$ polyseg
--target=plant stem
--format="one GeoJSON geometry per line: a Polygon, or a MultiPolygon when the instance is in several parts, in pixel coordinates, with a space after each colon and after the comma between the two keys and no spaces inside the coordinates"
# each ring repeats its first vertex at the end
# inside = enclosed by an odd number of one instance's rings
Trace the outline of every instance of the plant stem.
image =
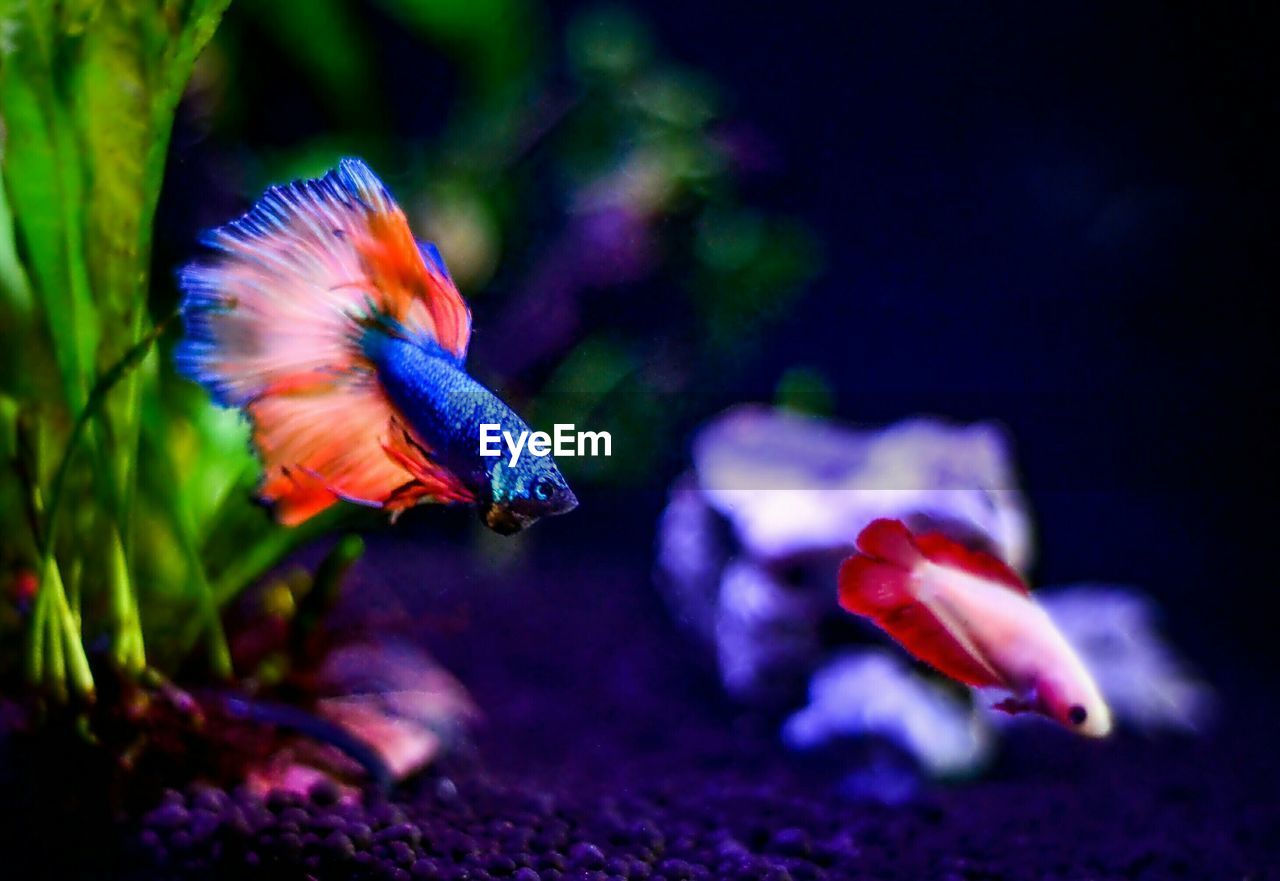
{"type": "MultiPolygon", "coordinates": [[[[191,622],[183,630],[179,643],[185,656],[199,633],[195,627],[201,627],[208,646],[210,667],[215,676],[225,681],[232,679],[234,672],[229,648],[222,625],[220,609],[214,595],[198,545],[197,531],[187,498],[184,494],[177,493],[173,501],[174,527],[189,570],[189,577],[195,582],[200,618],[191,622]]],[[[177,481],[176,470],[166,450],[156,458],[155,464],[169,480],[177,481]]]]}
{"type": "Polygon", "coordinates": [[[212,589],[201,567],[197,571],[198,585],[201,595],[202,611],[205,617],[205,637],[208,641],[210,665],[215,676],[224,681],[229,681],[235,676],[229,648],[221,620],[220,610],[212,589]]]}
{"type": "Polygon", "coordinates": [[[302,598],[291,628],[291,651],[295,658],[304,657],[311,647],[312,638],[319,628],[322,621],[338,600],[345,577],[364,552],[364,541],[359,535],[352,534],[341,537],[324,559],[316,571],[311,590],[302,598]]]}
{"type": "Polygon", "coordinates": [[[83,571],[83,559],[78,557],[73,560],[69,570],[67,582],[68,595],[76,623],[77,629],[83,630],[82,615],[81,578],[83,571]]]}
{"type": "Polygon", "coordinates": [[[122,670],[136,674],[146,667],[144,642],[136,593],[133,587],[121,536],[118,530],[113,527],[111,531],[109,580],[114,620],[116,628],[113,640],[113,657],[122,670]]]}
{"type": "Polygon", "coordinates": [[[51,557],[46,561],[45,576],[42,580],[41,591],[50,591],[52,599],[54,617],[53,622],[58,629],[61,639],[49,640],[56,647],[60,665],[65,657],[65,670],[61,671],[65,688],[65,676],[70,673],[70,683],[81,697],[92,698],[94,691],[94,682],[79,630],[69,607],[61,575],[55,559],[51,557]]]}
{"type": "Polygon", "coordinates": [[[27,679],[31,685],[37,686],[42,683],[45,672],[45,635],[49,601],[46,591],[39,589],[36,595],[28,625],[27,649],[25,663],[27,679]]]}
{"type": "MultiPolygon", "coordinates": [[[[148,334],[128,351],[97,380],[83,408],[78,412],[54,477],[48,503],[44,534],[43,555],[49,556],[65,481],[85,430],[101,410],[109,391],[135,367],[140,363],[154,343],[166,329],[174,316],[170,316],[159,324],[148,334]]],[[[107,479],[112,478],[113,472],[107,468],[107,479]]]]}
{"type": "Polygon", "coordinates": [[[66,665],[62,635],[58,618],[58,608],[53,589],[46,584],[42,584],[41,591],[45,595],[49,609],[45,617],[46,633],[44,641],[48,654],[45,664],[45,686],[59,703],[65,703],[67,698],[66,665]]]}
{"type": "Polygon", "coordinates": [[[235,558],[213,581],[212,588],[214,599],[218,606],[222,607],[232,600],[247,586],[257,580],[291,551],[317,536],[332,520],[323,514],[302,525],[290,528],[273,527],[273,531],[256,543],[243,554],[235,558]]]}

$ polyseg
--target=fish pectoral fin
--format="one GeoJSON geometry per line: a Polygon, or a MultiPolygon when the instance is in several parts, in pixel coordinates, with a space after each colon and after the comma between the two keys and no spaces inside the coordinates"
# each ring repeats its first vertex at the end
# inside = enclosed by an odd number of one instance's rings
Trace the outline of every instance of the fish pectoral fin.
{"type": "Polygon", "coordinates": [[[1037,699],[1033,696],[1010,696],[994,704],[992,708],[1011,715],[1035,712],[1037,711],[1037,699]]]}
{"type": "Polygon", "coordinates": [[[433,451],[419,440],[397,416],[393,416],[389,425],[389,435],[381,443],[381,449],[388,459],[412,478],[399,484],[389,491],[388,500],[395,504],[384,504],[384,508],[408,507],[428,498],[438,502],[472,501],[473,497],[462,481],[440,462],[433,451]]]}

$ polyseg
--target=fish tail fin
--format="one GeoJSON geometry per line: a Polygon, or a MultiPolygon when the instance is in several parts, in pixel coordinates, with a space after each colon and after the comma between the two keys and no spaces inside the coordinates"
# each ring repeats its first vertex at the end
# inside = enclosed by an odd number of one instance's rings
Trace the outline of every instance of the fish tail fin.
{"type": "Polygon", "coordinates": [[[858,553],[846,560],[840,570],[840,602],[843,607],[856,614],[874,618],[912,601],[911,572],[923,558],[908,528],[900,520],[878,519],[864,528],[857,538],[858,553]]]}
{"type": "Polygon", "coordinates": [[[253,424],[253,438],[266,472],[259,492],[284,523],[300,523],[342,499],[398,510],[428,498],[449,501],[469,498],[458,480],[431,461],[428,446],[412,436],[379,384],[376,371],[364,355],[362,342],[372,327],[399,327],[427,337],[461,362],[469,339],[471,315],[439,260],[425,260],[404,216],[384,186],[363,162],[348,158],[324,177],[270,188],[246,215],[203,236],[214,255],[183,267],[178,275],[186,334],[174,353],[180,372],[205,386],[219,405],[243,409],[253,424]]]}
{"type": "MultiPolygon", "coordinates": [[[[848,611],[870,619],[918,659],[951,677],[973,686],[994,686],[1002,684],[1001,678],[984,659],[977,655],[965,634],[957,631],[955,623],[947,620],[918,597],[917,574],[921,565],[932,560],[919,541],[900,520],[881,519],[872,522],[859,534],[856,544],[859,551],[842,563],[839,573],[839,603],[848,611]]],[[[948,541],[939,536],[935,539],[930,535],[930,543],[948,541]]]]}

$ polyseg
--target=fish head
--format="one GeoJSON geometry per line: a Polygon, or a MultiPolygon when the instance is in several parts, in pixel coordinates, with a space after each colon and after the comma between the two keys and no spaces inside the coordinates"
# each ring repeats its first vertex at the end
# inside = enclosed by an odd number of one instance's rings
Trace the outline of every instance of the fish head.
{"type": "Polygon", "coordinates": [[[1040,684],[1038,689],[1041,712],[1070,730],[1085,736],[1099,738],[1107,736],[1112,728],[1112,717],[1108,706],[1092,679],[1086,671],[1080,670],[1081,675],[1060,677],[1040,684]]]}
{"type": "Polygon", "coordinates": [[[481,518],[487,526],[500,534],[509,535],[519,532],[540,518],[566,513],[577,507],[578,501],[552,457],[523,457],[515,467],[501,460],[490,473],[490,497],[488,502],[480,506],[481,518]]]}

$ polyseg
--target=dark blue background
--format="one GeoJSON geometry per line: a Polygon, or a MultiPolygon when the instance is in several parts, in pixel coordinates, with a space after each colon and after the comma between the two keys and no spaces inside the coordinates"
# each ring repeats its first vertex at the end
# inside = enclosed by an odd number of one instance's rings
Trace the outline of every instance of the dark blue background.
{"type": "MultiPolygon", "coordinates": [[[[783,370],[810,364],[831,380],[841,420],[875,425],[923,412],[963,419],[996,419],[1008,425],[1037,518],[1041,553],[1033,577],[1040,583],[1107,581],[1140,585],[1161,597],[1180,642],[1197,654],[1252,662],[1275,654],[1277,483],[1270,422],[1276,422],[1274,282],[1277,75],[1273,26],[1250,4],[1193,10],[1155,4],[828,3],[744,4],[724,1],[652,0],[632,7],[655,29],[658,51],[707,75],[725,91],[731,119],[752,125],[770,146],[771,171],[749,182],[751,200],[805,220],[824,243],[824,272],[737,376],[705,376],[695,395],[709,416],[730,402],[769,399],[783,370]]],[[[429,139],[456,98],[447,65],[409,38],[373,3],[362,14],[378,40],[396,132],[429,139]]],[[[326,133],[333,123],[285,58],[266,49],[245,54],[245,81],[272,83],[245,102],[244,135],[250,151],[326,133]]],[[[598,500],[609,516],[577,517],[539,528],[544,541],[570,543],[614,536],[643,560],[663,492],[686,456],[675,450],[648,492],[598,500]]],[[[184,140],[180,122],[162,216],[197,203],[204,215],[162,225],[159,259],[175,262],[188,250],[197,227],[220,221],[242,205],[216,205],[185,168],[200,147],[184,140]]],[[[554,2],[544,24],[553,36],[593,4],[554,2]]],[[[227,19],[252,46],[258,32],[234,5],[227,19]]],[[[489,355],[481,332],[471,352],[483,376],[489,355]]],[[[476,324],[493,323],[481,304],[476,324]]]]}
{"type": "Polygon", "coordinates": [[[768,203],[806,218],[825,240],[826,270],[805,301],[772,337],[736,397],[762,397],[786,365],[812,363],[835,382],[841,418],[876,423],[916,412],[1001,420],[1011,429],[1037,516],[1042,552],[1037,574],[1045,581],[1107,580],[1141,584],[1163,598],[1180,640],[1253,660],[1273,651],[1276,601],[1274,437],[1265,427],[1276,418],[1275,321],[1266,308],[1277,290],[1269,259],[1275,237],[1276,98],[1273,30],[1252,5],[1191,11],[1153,4],[754,4],[659,0],[643,4],[665,50],[726,86],[739,116],[759,126],[779,153],[778,172],[758,194],[768,203]]]}

